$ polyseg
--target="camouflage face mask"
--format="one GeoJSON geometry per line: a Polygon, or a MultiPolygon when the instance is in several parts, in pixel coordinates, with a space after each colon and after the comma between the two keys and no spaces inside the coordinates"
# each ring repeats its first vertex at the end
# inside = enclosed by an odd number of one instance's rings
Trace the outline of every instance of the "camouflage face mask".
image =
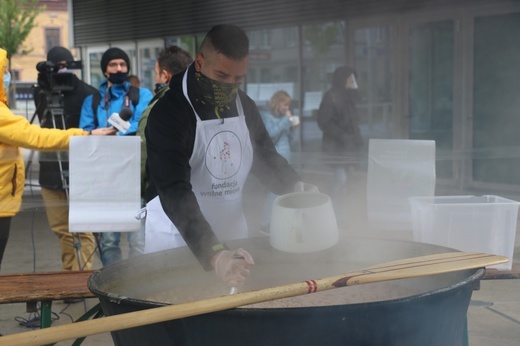
{"type": "Polygon", "coordinates": [[[238,92],[239,87],[241,83],[226,83],[213,80],[205,76],[199,72],[195,72],[195,76],[196,80],[202,91],[204,98],[211,104],[215,106],[215,111],[218,118],[220,118],[220,113],[225,110],[230,108],[230,103],[235,100],[235,97],[238,92]]]}

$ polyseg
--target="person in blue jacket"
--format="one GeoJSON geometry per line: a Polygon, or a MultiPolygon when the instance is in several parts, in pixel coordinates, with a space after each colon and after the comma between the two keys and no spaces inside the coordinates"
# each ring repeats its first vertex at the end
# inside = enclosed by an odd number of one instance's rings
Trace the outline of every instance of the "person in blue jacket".
{"type": "MultiPolygon", "coordinates": [[[[133,87],[126,79],[130,70],[130,62],[129,57],[121,48],[111,47],[103,55],[101,61],[101,69],[106,78],[101,82],[98,93],[87,97],[83,102],[80,119],[80,127],[87,131],[99,128],[109,127],[108,118],[114,113],[119,113],[125,107],[130,108],[132,114],[129,120],[130,126],[128,130],[124,132],[118,131],[118,135],[135,135],[142,112],[146,109],[153,95],[149,89],[133,87]]],[[[101,259],[104,266],[122,260],[122,253],[120,247],[121,232],[102,232],[100,235],[101,259]]],[[[133,256],[144,252],[144,230],[133,232],[128,232],[129,255],[133,256]]]]}
{"type": "Polygon", "coordinates": [[[129,107],[133,114],[129,120],[131,127],[123,134],[120,130],[117,135],[135,135],[142,112],[147,108],[148,104],[153,97],[152,92],[145,88],[135,88],[127,80],[128,74],[130,70],[130,62],[129,57],[122,49],[115,47],[111,47],[103,55],[101,61],[101,67],[103,74],[106,78],[100,84],[98,95],[91,95],[84,100],[82,107],[80,121],[80,127],[87,131],[98,128],[109,127],[108,118],[114,113],[118,113],[125,107],[129,107]]]}
{"type": "Polygon", "coordinates": [[[291,98],[289,94],[283,90],[279,90],[272,95],[269,104],[269,111],[263,111],[260,113],[265,126],[268,132],[270,137],[275,145],[277,152],[290,162],[291,160],[291,148],[290,144],[293,136],[294,130],[299,124],[298,117],[293,117],[290,108],[291,98]]]}
{"type": "MultiPolygon", "coordinates": [[[[261,111],[260,113],[266,129],[270,137],[273,142],[278,153],[291,163],[291,142],[296,129],[299,124],[299,116],[293,116],[290,109],[291,97],[286,91],[280,90],[272,95],[269,104],[269,110],[261,111]]],[[[269,232],[272,205],[277,196],[271,192],[268,192],[264,208],[264,214],[261,221],[261,230],[265,232],[269,232]]]]}

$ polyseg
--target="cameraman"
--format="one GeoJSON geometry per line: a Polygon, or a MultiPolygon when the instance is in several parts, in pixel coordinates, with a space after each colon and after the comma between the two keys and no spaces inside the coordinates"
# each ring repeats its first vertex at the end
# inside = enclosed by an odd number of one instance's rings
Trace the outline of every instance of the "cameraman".
{"type": "Polygon", "coordinates": [[[30,124],[25,117],[14,115],[8,107],[7,102],[7,92],[12,78],[7,68],[7,52],[0,47],[0,265],[9,236],[11,220],[20,210],[25,179],[24,161],[20,147],[35,150],[67,150],[69,146],[69,138],[73,136],[102,135],[114,135],[116,131],[112,129],[99,129],[91,131],[85,131],[78,128],[65,130],[45,129],[39,126],[30,124]]]}
{"type": "MultiPolygon", "coordinates": [[[[72,71],[67,69],[66,64],[74,61],[71,52],[65,48],[57,46],[48,51],[46,65],[49,71],[40,71],[38,78],[38,86],[35,91],[35,104],[41,127],[66,129],[79,127],[79,122],[82,103],[87,96],[96,93],[97,89],[80,80],[72,71]],[[55,86],[51,81],[56,73],[69,73],[69,78],[63,79],[68,84],[55,86]],[[53,88],[62,89],[62,87],[69,90],[54,90],[53,88]]],[[[57,153],[40,153],[40,168],[39,181],[48,219],[49,225],[58,238],[60,244],[62,263],[62,270],[66,271],[75,270],[91,270],[95,245],[95,236],[91,233],[82,233],[70,234],[68,227],[68,198],[62,179],[65,177],[68,186],[68,175],[61,176],[64,172],[68,172],[68,162],[59,159],[57,153]],[[78,253],[81,255],[78,261],[78,253]]]]}

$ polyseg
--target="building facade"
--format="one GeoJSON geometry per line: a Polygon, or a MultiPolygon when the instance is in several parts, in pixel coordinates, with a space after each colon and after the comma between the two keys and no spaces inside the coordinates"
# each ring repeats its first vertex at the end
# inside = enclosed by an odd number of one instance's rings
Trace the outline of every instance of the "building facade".
{"type": "Polygon", "coordinates": [[[70,25],[70,19],[67,0],[40,0],[38,4],[47,8],[35,19],[35,26],[22,46],[31,52],[25,55],[14,55],[12,58],[12,72],[15,80],[19,82],[28,83],[36,83],[38,73],[36,69],[36,64],[41,61],[45,61],[49,49],[55,46],[63,46],[70,49],[69,33],[70,25]]]}
{"type": "Polygon", "coordinates": [[[303,117],[299,139],[294,148],[306,163],[319,151],[321,133],[316,123],[316,112],[323,94],[330,86],[332,73],[337,66],[350,65],[358,71],[358,82],[362,96],[359,108],[366,148],[371,138],[402,139],[430,139],[436,142],[437,180],[454,191],[491,191],[504,194],[520,194],[520,137],[516,133],[520,125],[520,98],[515,87],[520,76],[520,2],[513,0],[321,0],[247,1],[214,0],[143,1],[127,0],[69,0],[73,46],[84,64],[83,76],[91,85],[98,86],[102,78],[99,64],[102,53],[110,46],[117,46],[127,51],[132,59],[132,73],[139,76],[143,86],[153,89],[153,65],[159,50],[168,44],[176,44],[194,54],[204,34],[211,26],[221,23],[234,23],[245,29],[251,41],[250,67],[244,89],[262,108],[275,90],[284,89],[293,97],[293,111],[303,117]]]}

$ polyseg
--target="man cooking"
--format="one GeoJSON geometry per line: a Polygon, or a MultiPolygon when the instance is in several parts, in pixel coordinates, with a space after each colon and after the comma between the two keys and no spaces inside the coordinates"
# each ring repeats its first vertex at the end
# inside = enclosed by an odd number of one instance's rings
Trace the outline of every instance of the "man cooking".
{"type": "Polygon", "coordinates": [[[241,29],[233,25],[217,25],[208,32],[193,63],[188,69],[172,78],[169,90],[152,109],[145,133],[148,147],[147,174],[151,181],[146,193],[147,207],[145,252],[154,252],[187,244],[206,271],[214,269],[219,277],[231,287],[242,284],[254,262],[250,254],[243,249],[229,250],[224,241],[248,237],[247,225],[242,208],[242,193],[245,181],[250,171],[275,194],[283,194],[304,189],[299,176],[277,152],[267,132],[254,102],[238,88],[244,80],[248,69],[249,40],[241,29]]]}

